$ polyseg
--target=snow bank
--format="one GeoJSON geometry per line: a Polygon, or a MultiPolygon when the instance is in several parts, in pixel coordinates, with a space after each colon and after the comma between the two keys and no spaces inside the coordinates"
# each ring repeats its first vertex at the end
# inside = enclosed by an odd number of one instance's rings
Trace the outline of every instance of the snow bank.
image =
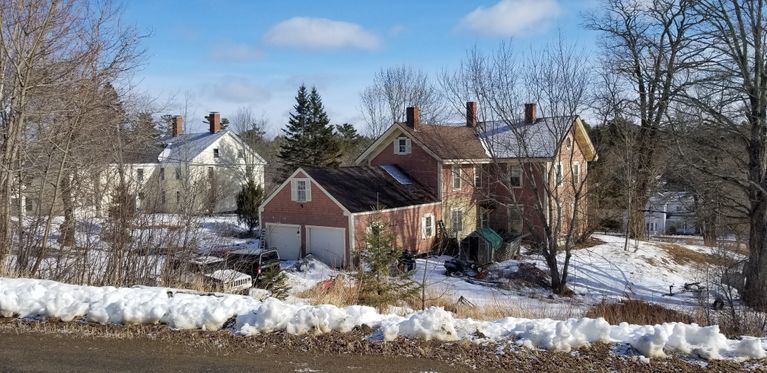
{"type": "Polygon", "coordinates": [[[403,317],[393,314],[381,314],[371,307],[361,306],[338,307],[330,305],[315,306],[286,303],[272,298],[262,301],[250,297],[234,295],[209,296],[176,292],[163,288],[125,288],[78,286],[42,280],[0,278],[0,315],[4,317],[37,318],[53,318],[69,321],[80,319],[96,323],[133,324],[166,324],[175,329],[218,330],[228,320],[236,316],[234,331],[242,336],[281,331],[296,334],[316,334],[332,332],[348,332],[357,326],[368,325],[386,340],[404,337],[446,341],[462,340],[512,342],[524,346],[565,352],[595,343],[627,343],[646,357],[662,357],[671,352],[693,355],[706,359],[726,359],[743,360],[766,357],[759,339],[751,337],[734,340],[726,339],[717,326],[703,327],[693,324],[671,323],[649,326],[623,324],[610,326],[604,319],[572,319],[566,320],[506,318],[494,321],[477,321],[469,319],[457,319],[443,308],[432,308],[403,317]]]}

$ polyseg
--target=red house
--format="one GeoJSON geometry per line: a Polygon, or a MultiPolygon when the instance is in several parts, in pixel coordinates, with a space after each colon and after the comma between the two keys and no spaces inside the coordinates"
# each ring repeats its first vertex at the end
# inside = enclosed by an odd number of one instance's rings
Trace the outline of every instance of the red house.
{"type": "Polygon", "coordinates": [[[579,117],[536,118],[536,104],[526,104],[524,119],[518,122],[477,122],[477,103],[468,102],[465,123],[458,125],[421,124],[417,107],[407,108],[407,123],[395,123],[357,158],[357,166],[332,169],[300,168],[269,196],[261,206],[261,221],[265,229],[267,246],[277,248],[283,258],[292,259],[311,253],[330,265],[346,266],[352,263],[353,253],[365,245],[365,236],[371,224],[386,223],[400,248],[415,252],[425,252],[433,247],[439,221],[443,221],[447,236],[460,240],[481,227],[488,227],[506,236],[525,235],[528,241],[543,241],[545,223],[558,224],[562,232],[567,230],[569,221],[558,222],[557,216],[572,214],[575,207],[581,223],[585,223],[585,198],[575,198],[585,194],[588,163],[596,159],[596,152],[579,117]]]}

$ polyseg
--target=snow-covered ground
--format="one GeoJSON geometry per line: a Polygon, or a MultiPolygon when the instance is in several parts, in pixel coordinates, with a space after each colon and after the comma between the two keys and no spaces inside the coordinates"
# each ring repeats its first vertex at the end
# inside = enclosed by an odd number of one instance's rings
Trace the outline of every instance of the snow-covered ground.
{"type": "Polygon", "coordinates": [[[567,351],[599,342],[628,344],[646,357],[662,357],[669,353],[685,354],[706,359],[728,359],[743,360],[764,358],[766,354],[762,341],[757,338],[743,337],[739,340],[727,339],[716,326],[707,327],[678,323],[644,326],[626,324],[610,325],[602,319],[573,318],[566,320],[507,318],[492,321],[477,321],[469,319],[458,319],[441,308],[431,308],[403,316],[378,313],[374,308],[362,306],[337,307],[330,305],[291,304],[271,298],[261,301],[246,296],[224,295],[217,296],[177,293],[165,288],[123,288],[78,286],[43,280],[0,278],[0,314],[4,317],[37,318],[53,318],[65,321],[82,320],[106,324],[165,324],[173,328],[215,330],[222,328],[228,320],[233,320],[232,329],[236,334],[249,335],[283,330],[293,334],[347,332],[358,326],[367,325],[373,329],[372,339],[392,340],[401,337],[432,339],[446,341],[467,340],[479,343],[490,341],[501,343],[515,343],[526,347],[560,351],[567,351]]]}

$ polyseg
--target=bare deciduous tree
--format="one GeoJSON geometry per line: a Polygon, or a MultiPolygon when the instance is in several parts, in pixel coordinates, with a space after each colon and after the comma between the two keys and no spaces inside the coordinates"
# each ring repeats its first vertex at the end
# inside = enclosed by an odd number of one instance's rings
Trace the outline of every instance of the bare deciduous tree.
{"type": "Polygon", "coordinates": [[[410,66],[403,65],[381,69],[376,73],[372,85],[364,89],[360,94],[362,114],[368,126],[368,136],[375,138],[379,136],[395,122],[402,122],[406,107],[411,106],[418,106],[421,110],[421,114],[426,122],[435,123],[442,119],[443,111],[442,99],[440,93],[432,83],[426,73],[410,66]]]}

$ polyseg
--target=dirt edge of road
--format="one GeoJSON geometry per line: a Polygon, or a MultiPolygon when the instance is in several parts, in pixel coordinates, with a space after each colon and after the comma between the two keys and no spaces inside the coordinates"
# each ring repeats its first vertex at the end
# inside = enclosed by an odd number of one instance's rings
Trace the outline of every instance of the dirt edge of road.
{"type": "Polygon", "coordinates": [[[702,371],[737,371],[750,370],[767,371],[767,360],[740,363],[725,361],[705,362],[683,358],[654,359],[649,362],[632,354],[629,346],[599,344],[568,353],[532,350],[515,345],[479,344],[468,342],[445,342],[404,339],[388,342],[370,339],[371,330],[358,329],[352,332],[297,336],[281,332],[246,337],[234,335],[227,331],[177,331],[161,325],[104,325],[76,322],[35,321],[0,318],[0,360],[5,362],[0,371],[20,372],[33,371],[104,371],[242,371],[246,370],[295,371],[437,371],[442,372],[476,370],[523,371],[630,371],[634,372],[667,371],[687,372],[702,371]],[[613,354],[620,349],[622,354],[613,354]]]}

